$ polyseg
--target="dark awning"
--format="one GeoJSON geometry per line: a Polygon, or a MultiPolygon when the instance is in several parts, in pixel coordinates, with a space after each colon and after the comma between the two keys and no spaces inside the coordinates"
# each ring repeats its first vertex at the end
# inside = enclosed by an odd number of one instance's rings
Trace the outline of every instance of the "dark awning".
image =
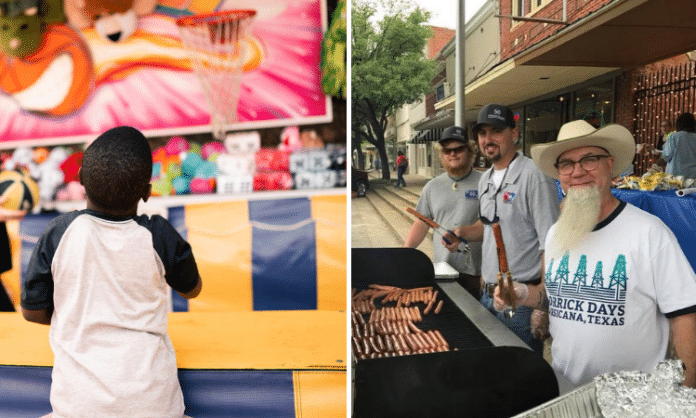
{"type": "Polygon", "coordinates": [[[438,141],[443,128],[438,128],[434,129],[430,129],[419,131],[413,136],[411,142],[417,144],[430,142],[434,141],[438,141]]]}
{"type": "Polygon", "coordinates": [[[631,68],[652,63],[696,49],[696,8],[693,0],[633,0],[609,2],[600,9],[526,51],[518,56],[517,63],[523,65],[566,66],[612,67],[631,68]]]}

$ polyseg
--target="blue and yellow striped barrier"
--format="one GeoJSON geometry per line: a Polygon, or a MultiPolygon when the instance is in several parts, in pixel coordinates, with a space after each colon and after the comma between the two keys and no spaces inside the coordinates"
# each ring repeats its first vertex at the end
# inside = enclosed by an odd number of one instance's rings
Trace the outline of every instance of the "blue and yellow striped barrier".
{"type": "MultiPolygon", "coordinates": [[[[169,319],[169,333],[176,352],[179,376],[186,406],[186,414],[194,418],[219,417],[239,417],[255,418],[270,417],[305,418],[346,417],[346,314],[342,312],[320,311],[268,311],[264,312],[221,312],[171,313],[169,319]]],[[[0,313],[0,417],[36,418],[50,412],[49,395],[53,357],[48,340],[49,327],[26,322],[19,313],[0,313]]]]}
{"type": "MultiPolygon", "coordinates": [[[[346,217],[347,198],[344,194],[280,199],[234,200],[168,208],[168,219],[192,245],[204,286],[200,296],[189,301],[173,296],[174,312],[170,314],[169,332],[176,351],[180,380],[187,408],[186,414],[195,418],[230,416],[259,417],[317,418],[346,416],[347,345],[346,312],[346,217]]],[[[25,322],[19,313],[0,313],[0,417],[35,418],[50,412],[49,395],[53,357],[48,341],[49,327],[25,322]]],[[[2,280],[14,304],[18,307],[20,280],[36,241],[47,224],[55,215],[30,215],[20,222],[8,223],[13,249],[13,270],[2,275],[2,280]]]]}
{"type": "MultiPolygon", "coordinates": [[[[195,312],[210,311],[315,310],[346,310],[346,229],[346,211],[347,203],[345,195],[321,195],[288,199],[242,200],[187,205],[168,209],[168,219],[192,246],[203,282],[203,291],[198,298],[188,301],[174,295],[174,310],[195,312]]],[[[11,236],[15,269],[2,275],[3,282],[15,306],[18,306],[21,274],[25,269],[34,246],[44,228],[57,215],[29,215],[18,224],[12,222],[8,223],[8,231],[11,236]]]]}

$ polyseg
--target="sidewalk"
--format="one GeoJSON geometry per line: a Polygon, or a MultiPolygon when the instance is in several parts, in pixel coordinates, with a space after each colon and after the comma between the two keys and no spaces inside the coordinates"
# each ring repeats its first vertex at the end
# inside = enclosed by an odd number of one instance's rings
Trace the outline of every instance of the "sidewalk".
{"type": "MultiPolygon", "coordinates": [[[[425,185],[432,178],[416,174],[405,174],[404,179],[407,185],[404,189],[405,189],[420,196],[422,190],[425,185]]],[[[371,185],[375,186],[382,185],[386,186],[388,185],[393,186],[397,179],[397,175],[395,171],[390,171],[390,178],[388,181],[381,178],[382,173],[381,170],[373,170],[368,173],[371,185]]]]}
{"type": "MultiPolygon", "coordinates": [[[[351,247],[380,248],[401,247],[413,221],[405,212],[405,206],[415,206],[422,192],[423,187],[430,179],[423,176],[415,175],[404,175],[407,187],[396,188],[394,184],[396,180],[396,172],[390,172],[391,178],[387,180],[381,178],[382,172],[373,169],[368,172],[370,190],[365,198],[359,198],[355,197],[351,199],[351,247]]],[[[425,240],[418,248],[432,258],[432,240],[425,240]]]]}

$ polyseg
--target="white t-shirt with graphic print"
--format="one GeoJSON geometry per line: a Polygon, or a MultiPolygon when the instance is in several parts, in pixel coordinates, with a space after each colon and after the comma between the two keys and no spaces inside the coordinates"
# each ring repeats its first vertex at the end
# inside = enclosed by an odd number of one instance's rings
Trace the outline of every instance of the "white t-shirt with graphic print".
{"type": "Polygon", "coordinates": [[[657,363],[665,359],[669,336],[669,318],[696,311],[696,276],[671,230],[658,218],[629,204],[622,203],[611,215],[581,241],[577,247],[564,255],[555,255],[552,239],[557,225],[551,228],[546,240],[545,282],[550,303],[550,332],[553,338],[552,349],[552,365],[576,385],[584,384],[603,373],[625,370],[652,372],[657,363]]]}

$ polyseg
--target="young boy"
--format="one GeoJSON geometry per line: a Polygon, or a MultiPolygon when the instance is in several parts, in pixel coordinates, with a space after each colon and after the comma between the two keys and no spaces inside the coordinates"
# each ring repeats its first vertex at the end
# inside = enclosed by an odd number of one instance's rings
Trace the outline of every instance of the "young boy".
{"type": "Polygon", "coordinates": [[[167,332],[168,284],[187,299],[199,295],[202,284],[190,246],[165,219],[159,216],[137,216],[138,203],[149,199],[152,167],[151,148],[142,133],[132,127],[118,127],[101,134],[85,151],[79,177],[86,190],[87,209],[60,215],[47,226],[33,252],[22,288],[21,303],[23,316],[29,321],[50,325],[49,339],[54,355],[50,399],[54,418],[83,417],[182,418],[185,408],[177,374],[175,354],[167,332]]]}

